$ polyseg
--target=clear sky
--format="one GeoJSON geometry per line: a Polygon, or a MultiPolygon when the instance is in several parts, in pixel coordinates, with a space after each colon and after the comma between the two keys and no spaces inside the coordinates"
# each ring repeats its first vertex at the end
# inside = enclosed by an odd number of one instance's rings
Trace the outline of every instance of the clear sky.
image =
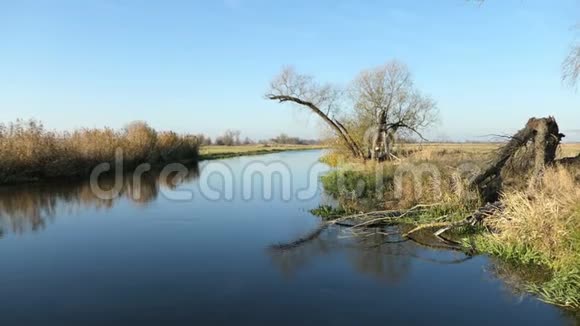
{"type": "Polygon", "coordinates": [[[322,81],[346,84],[360,71],[396,58],[409,65],[418,86],[437,101],[441,114],[441,123],[431,137],[453,139],[473,139],[486,134],[509,133],[521,127],[530,116],[555,115],[570,139],[580,140],[580,93],[561,85],[559,67],[576,35],[571,28],[580,21],[580,1],[489,0],[479,5],[465,0],[411,1],[300,1],[248,0],[182,1],[92,0],[82,1],[0,0],[0,120],[5,122],[20,118],[36,118],[52,129],[111,126],[117,128],[132,120],[145,120],[157,129],[207,133],[213,136],[228,128],[238,129],[251,138],[271,137],[281,132],[304,137],[317,137],[320,129],[315,117],[262,99],[270,79],[285,65],[294,65],[297,70],[315,75],[322,81]]]}

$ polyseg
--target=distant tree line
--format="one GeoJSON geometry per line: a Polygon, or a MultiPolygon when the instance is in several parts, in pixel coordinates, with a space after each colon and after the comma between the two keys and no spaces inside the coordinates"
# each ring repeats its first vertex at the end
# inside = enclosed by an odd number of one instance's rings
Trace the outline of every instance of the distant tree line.
{"type": "Polygon", "coordinates": [[[265,139],[256,141],[248,137],[241,138],[241,131],[228,129],[222,135],[218,136],[213,140],[209,137],[202,134],[196,135],[197,141],[200,145],[205,146],[211,145],[230,146],[248,145],[257,144],[266,144],[289,145],[311,145],[318,144],[322,141],[314,139],[304,139],[297,137],[291,137],[284,133],[280,134],[279,136],[269,139],[265,139]]]}
{"type": "Polygon", "coordinates": [[[240,136],[241,132],[237,130],[227,130],[222,136],[218,136],[215,141],[215,144],[218,145],[232,146],[241,144],[240,140],[240,136]]]}
{"type": "Polygon", "coordinates": [[[283,133],[276,137],[271,139],[271,142],[277,144],[282,144],[303,145],[311,145],[320,143],[320,141],[319,140],[307,139],[303,139],[296,137],[291,137],[283,133]]]}

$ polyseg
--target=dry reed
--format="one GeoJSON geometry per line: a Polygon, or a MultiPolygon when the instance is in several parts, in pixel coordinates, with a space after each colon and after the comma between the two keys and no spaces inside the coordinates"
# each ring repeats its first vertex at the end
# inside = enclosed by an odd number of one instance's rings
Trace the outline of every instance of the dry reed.
{"type": "Polygon", "coordinates": [[[56,132],[48,130],[40,122],[33,120],[19,120],[8,124],[0,124],[0,156],[2,160],[0,164],[0,183],[12,183],[53,177],[86,175],[96,165],[103,162],[114,162],[116,149],[122,149],[126,168],[141,163],[156,163],[180,161],[197,159],[199,146],[198,137],[187,135],[180,135],[170,132],[159,133],[143,122],[133,122],[127,125],[123,130],[117,131],[109,128],[99,129],[81,129],[70,132],[56,132]]]}

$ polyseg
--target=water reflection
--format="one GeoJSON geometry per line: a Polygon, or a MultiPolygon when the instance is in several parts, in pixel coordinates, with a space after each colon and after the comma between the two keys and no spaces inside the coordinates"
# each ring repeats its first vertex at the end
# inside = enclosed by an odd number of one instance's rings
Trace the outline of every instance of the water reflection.
{"type": "MultiPolygon", "coordinates": [[[[161,189],[173,190],[181,184],[199,178],[199,166],[195,164],[188,167],[188,174],[183,178],[175,178],[173,174],[164,179],[160,177],[160,171],[153,171],[142,174],[140,182],[134,182],[132,173],[127,173],[123,178],[123,183],[118,197],[111,199],[102,199],[95,195],[92,191],[88,180],[66,181],[52,181],[48,183],[43,183],[27,185],[20,185],[0,188],[0,238],[5,231],[20,234],[30,231],[42,230],[60,214],[75,214],[86,209],[107,210],[112,208],[119,200],[126,200],[141,206],[146,205],[158,198],[161,189]]],[[[99,185],[104,189],[112,189],[115,181],[113,176],[102,176],[99,180],[99,185]]]]}
{"type": "MultiPolygon", "coordinates": [[[[347,236],[343,229],[337,226],[330,228],[323,232],[319,236],[295,246],[275,246],[269,249],[270,256],[273,263],[286,278],[292,278],[302,271],[307,270],[324,256],[342,255],[352,268],[361,274],[370,277],[376,282],[391,286],[403,284],[407,281],[414,282],[419,268],[417,264],[425,263],[428,269],[432,269],[434,265],[452,265],[466,263],[475,257],[454,249],[436,239],[432,233],[420,231],[411,239],[400,237],[413,226],[398,225],[377,229],[372,232],[362,236],[347,236]]],[[[533,297],[529,292],[527,286],[531,284],[540,284],[546,281],[547,274],[545,270],[516,266],[500,260],[491,259],[486,261],[487,276],[492,280],[499,280],[506,301],[521,304],[528,298],[533,297]]],[[[576,310],[562,309],[558,311],[563,320],[574,321],[580,325],[580,312],[576,310]]]]}
{"type": "Polygon", "coordinates": [[[411,274],[413,261],[417,260],[435,264],[458,264],[473,258],[461,252],[445,250],[441,251],[434,251],[431,243],[435,243],[436,239],[423,234],[419,235],[420,239],[401,238],[401,236],[409,226],[397,225],[374,230],[376,231],[364,236],[351,236],[338,226],[330,228],[315,238],[298,246],[283,250],[272,248],[269,251],[273,262],[284,276],[291,278],[310,263],[315,261],[319,256],[327,256],[339,253],[343,253],[351,264],[357,271],[385,284],[391,285],[401,283],[411,274]]]}
{"type": "Polygon", "coordinates": [[[386,235],[376,233],[370,236],[355,240],[355,248],[359,250],[349,250],[349,259],[358,271],[373,277],[377,280],[389,284],[396,284],[401,282],[409,273],[411,269],[411,263],[412,257],[417,255],[417,247],[406,242],[401,242],[400,235],[386,235]]]}
{"type": "MultiPolygon", "coordinates": [[[[486,280],[481,268],[489,261],[480,257],[464,263],[465,255],[447,250],[434,250],[400,238],[401,229],[391,227],[366,237],[345,237],[344,228],[332,227],[313,240],[291,250],[280,251],[264,250],[274,242],[291,240],[317,221],[307,211],[321,204],[320,199],[283,201],[279,195],[268,201],[256,195],[252,201],[243,201],[240,177],[234,180],[235,201],[211,200],[197,194],[204,181],[219,190],[221,178],[214,185],[209,178],[209,172],[203,164],[201,179],[181,185],[176,191],[165,192],[165,188],[175,189],[176,183],[161,179],[154,173],[145,175],[138,187],[127,181],[123,183],[122,198],[103,200],[93,195],[88,184],[80,182],[62,182],[0,189],[0,219],[7,233],[49,229],[34,236],[7,236],[0,241],[2,264],[0,271],[0,319],[6,324],[38,324],[42,319],[56,325],[75,324],[85,319],[101,324],[113,323],[122,324],[230,324],[234,320],[244,324],[301,324],[304,320],[332,324],[364,324],[387,320],[393,324],[429,324],[434,320],[451,324],[560,324],[563,320],[556,308],[530,301],[519,304],[504,300],[498,284],[486,280]],[[190,190],[196,200],[185,203],[168,200],[176,193],[190,190]],[[59,219],[68,212],[80,216],[77,222],[64,218],[46,227],[54,219],[59,219]],[[94,214],[100,209],[107,214],[94,214]]],[[[310,166],[319,158],[320,152],[296,152],[261,157],[232,159],[225,162],[234,176],[242,176],[246,165],[259,159],[266,162],[280,160],[292,167],[293,187],[300,190],[308,185],[310,166]]],[[[192,169],[187,180],[196,178],[198,170],[192,169]]],[[[113,187],[112,180],[102,179],[103,186],[113,187]]],[[[264,183],[256,182],[256,192],[261,192],[264,183]]],[[[417,241],[426,242],[422,234],[416,233],[417,241]]]]}
{"type": "MultiPolygon", "coordinates": [[[[525,266],[517,265],[507,261],[503,261],[499,259],[490,259],[489,263],[486,268],[489,276],[496,279],[500,280],[503,289],[506,296],[512,297],[517,297],[522,300],[530,295],[528,287],[531,285],[540,285],[549,280],[550,276],[550,271],[543,267],[531,265],[525,266]]],[[[562,307],[561,312],[564,317],[570,321],[574,320],[576,325],[580,325],[580,310],[562,307]]]]}

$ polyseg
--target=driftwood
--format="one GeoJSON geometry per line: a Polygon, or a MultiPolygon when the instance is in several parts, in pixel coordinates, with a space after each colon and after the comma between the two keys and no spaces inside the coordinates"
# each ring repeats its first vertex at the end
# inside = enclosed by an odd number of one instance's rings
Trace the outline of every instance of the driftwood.
{"type": "Polygon", "coordinates": [[[295,248],[318,238],[322,233],[325,230],[332,225],[336,225],[351,228],[365,228],[376,227],[389,220],[398,219],[419,211],[426,208],[435,206],[440,204],[433,204],[429,205],[418,205],[408,210],[399,211],[395,210],[375,211],[344,216],[325,222],[315,229],[307,234],[291,242],[272,245],[270,249],[279,250],[287,250],[295,248]]]}
{"type": "MultiPolygon", "coordinates": [[[[517,160],[526,164],[532,163],[532,173],[531,178],[534,179],[541,173],[545,165],[552,164],[555,159],[557,149],[564,135],[559,132],[559,128],[556,120],[552,117],[545,118],[532,118],[528,120],[525,127],[512,136],[507,144],[500,148],[496,156],[487,169],[480,174],[473,180],[472,185],[478,189],[482,197],[485,202],[494,202],[498,200],[502,185],[502,173],[508,162],[517,160]],[[523,150],[527,150],[525,153],[519,156],[517,154],[523,150]]],[[[522,173],[521,169],[518,173],[522,173]]]]}
{"type": "MultiPolygon", "coordinates": [[[[301,246],[316,239],[330,226],[335,225],[349,228],[354,235],[360,235],[360,229],[370,229],[384,226],[397,221],[404,217],[408,217],[414,214],[419,214],[424,210],[442,204],[439,203],[427,205],[417,205],[410,209],[401,211],[387,210],[389,211],[375,211],[344,216],[330,221],[325,222],[315,229],[307,234],[291,242],[272,245],[270,248],[274,250],[290,250],[301,246]]],[[[443,233],[455,228],[469,226],[474,226],[482,222],[485,218],[494,214],[503,209],[503,205],[499,202],[489,203],[478,209],[461,221],[451,222],[439,222],[423,224],[401,235],[405,239],[417,242],[411,235],[421,230],[439,228],[433,235],[439,239],[444,243],[455,245],[456,249],[458,244],[443,237],[443,233]]],[[[371,233],[382,233],[376,230],[371,233]]]]}
{"type": "MultiPolygon", "coordinates": [[[[404,234],[407,237],[413,233],[421,230],[433,228],[440,228],[433,234],[436,236],[441,238],[442,234],[454,228],[468,226],[474,226],[482,222],[486,218],[495,214],[499,211],[503,209],[503,205],[499,201],[494,203],[489,203],[478,209],[473,213],[464,219],[460,221],[452,222],[439,222],[424,224],[420,225],[404,234]]],[[[446,238],[442,240],[448,241],[446,238]]]]}

